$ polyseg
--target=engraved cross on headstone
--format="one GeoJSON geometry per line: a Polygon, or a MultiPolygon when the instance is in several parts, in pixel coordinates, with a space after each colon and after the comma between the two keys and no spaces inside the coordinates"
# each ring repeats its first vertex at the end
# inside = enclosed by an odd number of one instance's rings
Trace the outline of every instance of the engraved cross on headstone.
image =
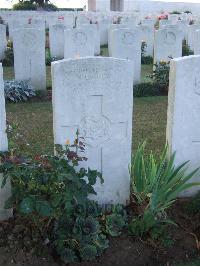
{"type": "Polygon", "coordinates": [[[106,143],[114,141],[115,142],[113,138],[119,137],[118,141],[123,141],[121,138],[122,134],[126,138],[127,130],[127,121],[112,122],[109,118],[104,115],[104,108],[103,110],[104,103],[103,98],[104,100],[104,95],[90,95],[87,99],[88,105],[87,103],[87,108],[85,112],[80,121],[79,121],[73,125],[62,125],[62,130],[66,131],[64,135],[72,141],[74,140],[77,128],[81,137],[83,137],[86,145],[86,156],[87,158],[88,148],[91,152],[92,149],[92,157],[89,158],[89,165],[91,168],[93,167],[104,174],[103,167],[103,157],[104,149],[106,149],[106,143]],[[96,164],[97,160],[99,162],[98,167],[96,164]]]}

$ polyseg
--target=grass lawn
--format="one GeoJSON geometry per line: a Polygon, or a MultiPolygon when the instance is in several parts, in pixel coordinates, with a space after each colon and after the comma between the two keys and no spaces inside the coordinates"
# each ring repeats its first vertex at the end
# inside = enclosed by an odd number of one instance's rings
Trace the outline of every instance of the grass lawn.
{"type": "MultiPolygon", "coordinates": [[[[33,154],[48,153],[53,153],[53,149],[52,110],[51,102],[28,102],[30,103],[12,104],[6,104],[8,122],[17,124],[19,132],[23,134],[30,146],[27,146],[26,151],[33,154]]],[[[148,140],[148,150],[152,150],[159,154],[165,142],[166,113],[167,107],[167,97],[147,97],[145,98],[136,98],[134,101],[134,121],[133,138],[134,150],[140,141],[141,142],[146,139],[148,140]]]]}
{"type": "MultiPolygon", "coordinates": [[[[18,124],[19,131],[25,136],[30,146],[26,149],[30,149],[32,154],[45,153],[53,153],[53,143],[52,120],[52,107],[50,102],[27,102],[29,103],[13,104],[7,104],[7,117],[10,123],[18,124]]],[[[135,149],[138,143],[146,139],[148,140],[148,149],[151,149],[158,153],[160,152],[165,142],[166,113],[167,105],[167,97],[150,97],[146,98],[136,98],[134,105],[134,133],[133,137],[135,149]]],[[[148,81],[147,75],[152,74],[152,65],[142,65],[142,82],[148,81]]],[[[14,79],[14,71],[13,67],[4,67],[4,79],[14,79]]],[[[51,70],[50,66],[47,66],[47,87],[51,88],[51,70]]],[[[100,48],[105,50],[104,57],[106,54],[107,48],[100,48]]]]}

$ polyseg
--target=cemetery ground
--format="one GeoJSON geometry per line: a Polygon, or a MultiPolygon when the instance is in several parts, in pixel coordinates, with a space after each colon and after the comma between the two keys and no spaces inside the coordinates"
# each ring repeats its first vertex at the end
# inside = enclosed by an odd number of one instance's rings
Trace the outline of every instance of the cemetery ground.
{"type": "MultiPolygon", "coordinates": [[[[172,217],[177,226],[169,226],[161,238],[158,231],[158,237],[153,239],[149,237],[142,239],[138,237],[128,236],[126,229],[120,237],[112,238],[111,237],[109,247],[102,256],[94,261],[74,264],[69,265],[135,265],[193,265],[195,266],[200,265],[199,250],[200,228],[199,223],[200,217],[200,213],[193,212],[190,204],[191,200],[179,200],[169,211],[169,217],[172,217]]],[[[29,221],[16,216],[12,221],[0,223],[0,266],[20,265],[31,266],[35,265],[42,266],[49,266],[63,265],[54,254],[50,255],[51,247],[45,246],[44,241],[37,236],[33,237],[31,233],[31,226],[29,221]]],[[[8,122],[17,126],[18,132],[23,135],[29,145],[25,146],[25,152],[33,155],[44,154],[53,154],[52,110],[51,101],[32,100],[31,102],[16,104],[6,104],[8,122]]],[[[167,96],[158,96],[154,97],[134,98],[133,145],[135,151],[139,143],[147,139],[147,151],[153,150],[159,156],[165,144],[165,133],[167,109],[167,96]]],[[[147,76],[151,71],[152,65],[143,65],[143,70],[142,79],[147,80],[147,76]]],[[[4,75],[7,80],[13,77],[13,68],[4,68],[4,75]]],[[[48,87],[51,88],[50,72],[50,68],[47,66],[47,79],[48,87]]],[[[134,206],[130,206],[128,211],[134,210],[134,206]]]]}

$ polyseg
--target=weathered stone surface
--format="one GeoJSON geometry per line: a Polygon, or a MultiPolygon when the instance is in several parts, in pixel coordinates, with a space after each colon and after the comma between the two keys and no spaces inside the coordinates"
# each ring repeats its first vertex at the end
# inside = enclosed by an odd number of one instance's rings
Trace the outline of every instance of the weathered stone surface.
{"type": "Polygon", "coordinates": [[[110,47],[112,55],[112,57],[126,59],[128,59],[132,61],[132,70],[134,74],[134,84],[136,84],[140,82],[141,74],[141,33],[139,29],[132,30],[128,29],[117,29],[119,30],[114,30],[111,32],[110,41],[110,47]]]}
{"type": "Polygon", "coordinates": [[[183,33],[178,30],[174,27],[174,29],[171,25],[172,28],[168,29],[168,28],[155,31],[154,53],[154,63],[161,61],[170,61],[170,58],[177,58],[182,56],[182,39],[183,33]]]}
{"type": "Polygon", "coordinates": [[[60,59],[64,58],[64,30],[67,28],[62,24],[56,24],[51,26],[50,25],[49,31],[49,35],[50,49],[51,57],[60,59]]]}
{"type": "MultiPolygon", "coordinates": [[[[3,73],[2,64],[0,64],[0,151],[7,151],[8,147],[8,143],[6,131],[6,116],[5,105],[4,90],[3,77],[3,73]]],[[[11,195],[11,189],[10,180],[7,180],[6,186],[2,189],[1,190],[1,185],[3,180],[3,176],[1,172],[0,174],[0,221],[5,220],[11,217],[12,217],[12,209],[4,209],[4,206],[6,201],[11,195]]]]}
{"type": "Polygon", "coordinates": [[[125,60],[113,58],[93,57],[70,60],[64,60],[52,63],[53,93],[54,140],[55,144],[60,144],[64,145],[68,138],[72,144],[75,138],[75,134],[78,128],[81,136],[85,138],[86,148],[85,155],[88,159],[84,166],[92,169],[96,169],[102,173],[105,181],[103,185],[99,183],[94,187],[98,195],[93,198],[102,204],[113,203],[121,203],[125,204],[129,199],[130,179],[129,181],[128,165],[131,160],[132,130],[133,84],[133,72],[131,68],[132,64],[129,60],[125,60]]]}
{"type": "MultiPolygon", "coordinates": [[[[169,145],[170,153],[176,152],[175,162],[177,166],[184,162],[189,160],[189,171],[196,169],[200,166],[200,155],[199,151],[200,145],[200,125],[199,127],[200,116],[200,56],[191,56],[187,57],[179,58],[170,61],[170,77],[169,92],[168,103],[167,126],[167,141],[169,145]]],[[[195,194],[200,188],[199,187],[195,187],[186,191],[181,195],[186,196],[190,196],[195,194]]],[[[192,182],[200,182],[199,172],[193,179],[192,182]]]]}
{"type": "Polygon", "coordinates": [[[18,80],[28,80],[30,79],[33,86],[36,90],[46,90],[46,76],[45,53],[45,33],[44,29],[29,28],[29,29],[26,28],[24,29],[13,30],[13,37],[14,57],[15,79],[18,80]]]}
{"type": "Polygon", "coordinates": [[[65,39],[64,58],[66,59],[73,58],[71,59],[76,58],[90,56],[94,56],[95,50],[95,42],[92,31],[89,29],[84,28],[80,29],[75,29],[69,30],[71,29],[65,30],[65,39]]]}
{"type": "Polygon", "coordinates": [[[7,45],[6,30],[6,25],[0,24],[0,62],[3,58],[4,60],[6,47],[7,45]]]}
{"type": "Polygon", "coordinates": [[[93,40],[92,41],[94,44],[94,53],[95,55],[99,55],[100,53],[100,33],[99,29],[98,24],[85,24],[78,26],[78,29],[87,29],[85,30],[90,31],[92,36],[93,36],[93,40]]]}

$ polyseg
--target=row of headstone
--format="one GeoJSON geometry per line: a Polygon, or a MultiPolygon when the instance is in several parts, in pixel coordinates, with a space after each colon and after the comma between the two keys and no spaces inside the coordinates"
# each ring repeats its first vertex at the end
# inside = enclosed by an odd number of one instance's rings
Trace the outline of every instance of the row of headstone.
{"type": "MultiPolygon", "coordinates": [[[[132,133],[132,125],[133,93],[132,89],[133,81],[133,73],[131,69],[132,64],[130,60],[112,58],[94,57],[74,59],[66,59],[52,63],[53,97],[53,111],[54,143],[64,145],[67,138],[72,144],[75,138],[78,129],[80,136],[84,137],[86,146],[85,155],[89,160],[83,163],[83,166],[98,170],[102,173],[105,180],[104,184],[98,183],[95,187],[97,195],[92,198],[102,204],[114,204],[118,203],[125,204],[128,202],[130,194],[130,182],[129,178],[128,165],[131,161],[132,133]]],[[[200,64],[200,56],[191,56],[171,60],[169,95],[167,126],[167,139],[171,153],[176,151],[176,163],[177,165],[185,161],[190,160],[190,170],[198,167],[200,163],[199,152],[199,129],[198,125],[200,100],[200,84],[199,80],[200,64]]],[[[0,150],[5,152],[8,148],[6,132],[5,103],[4,98],[2,65],[0,68],[0,119],[0,150]]],[[[0,191],[0,219],[6,219],[12,215],[12,210],[4,211],[3,204],[10,194],[10,184],[0,191]]],[[[199,188],[193,188],[185,191],[184,196],[194,195],[199,188]]],[[[193,178],[193,181],[199,181],[198,175],[193,178]]],[[[0,179],[2,183],[2,174],[0,179]]]]}

